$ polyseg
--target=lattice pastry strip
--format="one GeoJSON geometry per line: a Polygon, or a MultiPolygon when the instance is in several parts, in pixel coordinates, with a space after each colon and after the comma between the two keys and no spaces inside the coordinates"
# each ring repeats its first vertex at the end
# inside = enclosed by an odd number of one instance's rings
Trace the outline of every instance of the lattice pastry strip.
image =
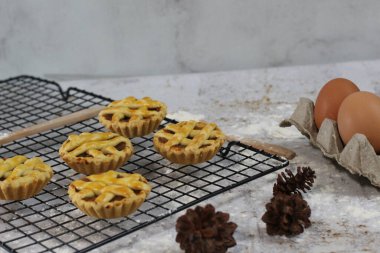
{"type": "Polygon", "coordinates": [[[84,133],[80,135],[71,135],[68,139],[69,141],[66,146],[66,150],[70,155],[75,156],[79,156],[83,154],[87,154],[95,158],[106,159],[107,155],[111,154],[116,157],[123,155],[123,150],[119,150],[115,147],[123,142],[126,146],[127,145],[124,137],[111,133],[101,133],[96,135],[88,133],[84,133]]]}
{"type": "Polygon", "coordinates": [[[29,159],[24,156],[16,156],[8,159],[0,159],[0,199],[15,200],[28,198],[38,193],[50,180],[53,174],[53,172],[50,166],[44,163],[42,159],[37,157],[29,159]]]}
{"type": "Polygon", "coordinates": [[[163,129],[157,132],[154,137],[154,146],[163,156],[172,161],[177,163],[190,164],[202,162],[207,160],[214,156],[224,142],[225,137],[221,130],[213,123],[190,121],[187,121],[176,124],[169,124],[163,129]]]}
{"type": "Polygon", "coordinates": [[[104,126],[112,131],[120,134],[129,138],[146,135],[156,129],[166,115],[167,109],[165,104],[147,97],[145,97],[139,100],[133,97],[127,97],[127,98],[110,103],[107,107],[99,113],[99,120],[104,126]]]}
{"type": "Polygon", "coordinates": [[[79,172],[87,175],[94,174],[116,169],[122,166],[129,158],[133,152],[133,148],[131,143],[128,138],[119,135],[114,133],[83,133],[79,135],[70,135],[68,139],[64,142],[59,151],[61,158],[72,168],[79,172]]]}
{"type": "Polygon", "coordinates": [[[69,195],[75,205],[84,212],[89,215],[101,218],[113,218],[125,216],[136,210],[144,201],[150,192],[151,188],[144,177],[139,174],[132,174],[109,171],[101,174],[92,175],[82,179],[74,181],[69,187],[69,195]]]}
{"type": "Polygon", "coordinates": [[[118,122],[125,123],[129,122],[131,124],[136,124],[138,120],[146,119],[162,114],[161,109],[162,107],[159,102],[153,102],[153,100],[146,98],[141,99],[143,100],[138,100],[134,103],[128,99],[114,102],[110,104],[110,106],[102,111],[102,115],[113,122],[118,122]],[[142,101],[142,103],[139,102],[142,101]]]}

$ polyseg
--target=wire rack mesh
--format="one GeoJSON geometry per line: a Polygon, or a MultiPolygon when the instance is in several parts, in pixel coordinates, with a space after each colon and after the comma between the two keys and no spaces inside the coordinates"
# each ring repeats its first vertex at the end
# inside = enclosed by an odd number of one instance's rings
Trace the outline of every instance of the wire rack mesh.
{"type": "MultiPolygon", "coordinates": [[[[82,122],[48,131],[18,140],[0,147],[0,156],[5,158],[20,154],[28,157],[39,156],[53,168],[54,175],[50,183],[35,197],[22,201],[0,201],[0,245],[9,252],[85,252],[110,242],[218,194],[287,166],[288,161],[252,148],[237,142],[228,142],[212,160],[196,165],[186,166],[173,164],[155,152],[152,146],[152,135],[132,139],[135,153],[121,171],[140,173],[145,176],[153,187],[151,194],[138,211],[128,217],[108,220],[96,219],[85,215],[70,203],[67,193],[67,187],[72,181],[82,176],[66,166],[59,157],[57,150],[66,139],[68,134],[86,132],[105,131],[95,117],[82,122]]],[[[20,76],[0,81],[0,133],[12,131],[96,105],[107,105],[111,99],[71,87],[65,93],[57,83],[29,76],[20,76]]],[[[160,127],[174,121],[166,118],[160,127]]]]}

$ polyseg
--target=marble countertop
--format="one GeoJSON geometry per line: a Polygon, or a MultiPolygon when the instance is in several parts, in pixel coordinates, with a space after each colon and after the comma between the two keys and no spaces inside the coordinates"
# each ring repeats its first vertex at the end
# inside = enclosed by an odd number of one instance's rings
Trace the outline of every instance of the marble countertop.
{"type": "MultiPolygon", "coordinates": [[[[297,157],[291,161],[290,167],[303,166],[311,166],[316,172],[317,177],[315,185],[310,193],[304,195],[312,210],[311,216],[312,226],[296,237],[268,236],[261,218],[265,210],[265,204],[270,200],[276,172],[209,199],[200,204],[212,203],[217,210],[229,212],[231,220],[239,225],[234,235],[238,245],[228,251],[232,253],[263,252],[376,252],[380,246],[377,240],[380,233],[380,197],[379,190],[369,184],[368,180],[351,174],[329,159],[323,157],[320,151],[309,144],[308,140],[299,133],[294,127],[286,129],[279,128],[278,123],[293,112],[299,97],[315,98],[321,86],[330,79],[337,77],[345,77],[352,80],[363,90],[368,90],[380,95],[380,60],[378,61],[352,62],[325,65],[288,67],[227,72],[164,76],[87,80],[60,82],[64,89],[73,86],[117,99],[132,95],[138,97],[149,96],[166,102],[171,116],[181,119],[198,118],[216,122],[226,133],[260,140],[285,146],[297,152],[297,157]]],[[[124,252],[135,253],[153,252],[160,253],[181,252],[175,240],[175,223],[177,218],[185,212],[181,212],[99,248],[92,252],[124,252]]]]}

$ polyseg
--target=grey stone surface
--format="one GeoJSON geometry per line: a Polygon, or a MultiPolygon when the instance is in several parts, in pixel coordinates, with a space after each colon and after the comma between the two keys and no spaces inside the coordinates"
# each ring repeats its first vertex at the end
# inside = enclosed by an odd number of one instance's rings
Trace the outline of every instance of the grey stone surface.
{"type": "MultiPolygon", "coordinates": [[[[61,83],[64,88],[74,86],[101,94],[116,99],[131,95],[139,97],[150,96],[165,101],[168,105],[170,115],[177,117],[182,115],[216,122],[224,132],[244,137],[249,137],[267,142],[283,145],[296,151],[298,155],[291,163],[291,168],[298,166],[310,166],[316,171],[317,179],[311,192],[304,195],[312,210],[311,216],[312,226],[299,236],[294,237],[268,236],[261,218],[265,210],[265,205],[271,198],[273,185],[276,178],[276,172],[214,197],[201,204],[210,203],[216,206],[217,210],[229,212],[231,220],[239,224],[235,236],[238,245],[228,251],[231,253],[246,253],[269,252],[273,253],[296,252],[378,252],[380,231],[380,191],[364,177],[353,175],[330,159],[325,157],[319,149],[312,146],[309,142],[295,127],[285,128],[277,127],[280,121],[291,116],[301,96],[314,100],[321,86],[330,79],[340,76],[353,80],[362,90],[368,90],[380,95],[380,61],[366,61],[324,65],[277,68],[202,74],[94,80],[81,80],[61,83]]],[[[181,252],[175,240],[175,221],[182,212],[97,249],[93,252],[164,253],[181,252]]]]}

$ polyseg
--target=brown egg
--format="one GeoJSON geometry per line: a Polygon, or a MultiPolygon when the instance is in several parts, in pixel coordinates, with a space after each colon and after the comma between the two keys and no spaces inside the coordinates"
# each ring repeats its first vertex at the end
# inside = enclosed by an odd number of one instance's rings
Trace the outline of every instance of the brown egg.
{"type": "Polygon", "coordinates": [[[377,153],[380,153],[380,97],[372,93],[362,91],[351,94],[343,101],[338,112],[338,125],[339,133],[344,143],[347,144],[354,134],[360,133],[365,135],[377,153]]]}
{"type": "Polygon", "coordinates": [[[354,83],[349,80],[342,78],[337,78],[332,80],[331,80],[324,85],[320,91],[316,100],[315,104],[314,113],[314,117],[317,128],[319,129],[324,119],[327,118],[337,121],[337,117],[339,108],[344,99],[351,94],[355,92],[359,91],[359,89],[354,83]]]}

